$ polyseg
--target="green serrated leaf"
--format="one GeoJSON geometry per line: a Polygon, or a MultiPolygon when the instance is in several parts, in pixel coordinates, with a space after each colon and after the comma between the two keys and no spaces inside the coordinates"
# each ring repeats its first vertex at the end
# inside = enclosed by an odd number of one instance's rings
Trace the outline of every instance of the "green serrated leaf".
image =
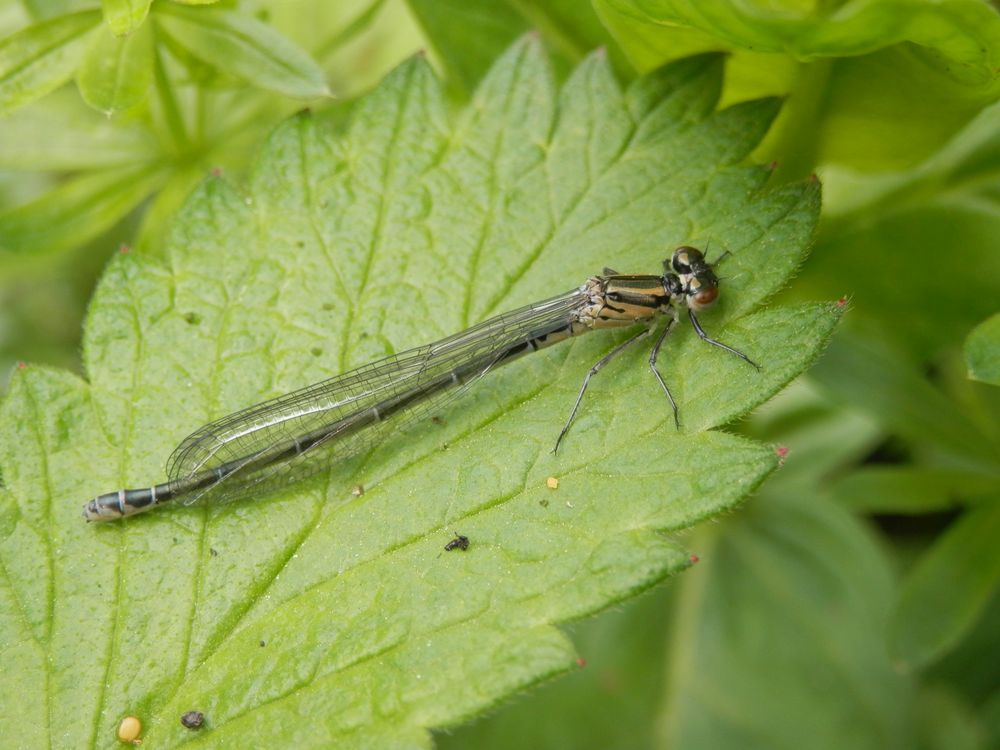
{"type": "Polygon", "coordinates": [[[125,37],[115,37],[106,29],[95,33],[76,78],[81,95],[90,106],[108,115],[128,109],[143,101],[149,92],[153,73],[153,35],[147,24],[125,37]]]}
{"type": "Polygon", "coordinates": [[[965,361],[968,368],[970,378],[995,385],[1000,385],[1000,312],[977,326],[969,335],[966,340],[964,350],[965,361]]]}
{"type": "Polygon", "coordinates": [[[256,86],[294,98],[309,99],[330,95],[322,69],[306,52],[268,25],[244,13],[221,9],[185,7],[167,3],[156,5],[155,14],[158,26],[178,44],[200,59],[233,76],[256,86]]]}
{"type": "Polygon", "coordinates": [[[1000,586],[1000,557],[996,553],[996,540],[1000,531],[1000,504],[994,500],[964,514],[933,546],[918,563],[901,589],[892,616],[889,633],[891,654],[906,668],[920,668],[939,658],[950,649],[968,632],[1000,586]]]}
{"type": "Polygon", "coordinates": [[[430,746],[429,728],[454,726],[524,687],[574,667],[573,645],[552,625],[597,611],[689,566],[688,553],[663,535],[733,508],[777,466],[771,447],[706,428],[726,423],[775,392],[815,357],[844,309],[833,303],[754,311],[787,280],[805,254],[818,214],[819,190],[813,182],[767,191],[768,170],[741,164],[776,112],[773,100],[715,112],[722,60],[714,55],[685,60],[619,89],[602,55],[591,56],[557,92],[537,39],[517,43],[494,66],[467,107],[454,113],[424,60],[409,61],[357,104],[344,130],[302,113],[271,136],[245,193],[214,177],[191,197],[168,238],[164,261],[137,252],[114,257],[92,302],[83,345],[89,383],[34,366],[16,372],[0,414],[0,465],[9,496],[0,560],[35,566],[31,574],[0,578],[0,594],[22,604],[3,639],[26,644],[14,679],[27,686],[15,708],[44,706],[48,720],[12,727],[14,742],[79,745],[113,745],[115,724],[126,713],[141,717],[149,747],[189,743],[307,747],[430,746]],[[246,505],[169,509],[123,525],[88,526],[79,519],[80,504],[101,490],[156,481],[174,443],[207,419],[456,330],[493,313],[573,287],[604,266],[654,272],[673,247],[684,242],[711,243],[710,255],[730,251],[720,267],[725,295],[701,321],[711,335],[747,350],[763,368],[759,372],[679,327],[662,351],[663,370],[681,404],[682,432],[637,350],[597,377],[558,456],[549,452],[584,373],[623,336],[592,334],[533,355],[490,374],[465,401],[326,474],[246,505]],[[205,712],[207,727],[194,737],[177,719],[190,708],[205,712]],[[456,531],[472,540],[467,552],[442,551],[456,531]]]}
{"type": "Polygon", "coordinates": [[[57,88],[71,78],[86,48],[90,32],[99,24],[100,14],[96,11],[83,11],[35,24],[0,41],[0,114],[5,114],[57,88]]]}
{"type": "Polygon", "coordinates": [[[148,13],[153,0],[102,0],[102,7],[105,21],[112,34],[118,37],[128,35],[140,28],[148,13]]]}

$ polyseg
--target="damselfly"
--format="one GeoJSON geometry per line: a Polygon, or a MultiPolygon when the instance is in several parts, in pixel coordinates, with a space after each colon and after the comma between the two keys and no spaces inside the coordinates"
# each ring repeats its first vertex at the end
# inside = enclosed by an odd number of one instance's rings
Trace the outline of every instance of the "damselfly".
{"type": "Polygon", "coordinates": [[[592,377],[622,352],[652,333],[658,315],[669,318],[649,352],[648,364],[670,403],[678,427],[678,406],[655,364],[665,338],[677,321],[680,308],[686,308],[696,334],[704,341],[729,352],[759,369],[746,355],[706,335],[695,314],[717,301],[719,280],[700,250],[684,245],[665,261],[663,275],[624,275],[608,269],[567,293],[505,313],[437,342],[393,355],[324,381],[250,407],[203,426],[180,443],[167,463],[168,481],[151,487],[106,493],[85,504],[83,515],[89,522],[123,518],[177,499],[191,504],[203,495],[213,501],[241,499],[271,491],[323,469],[332,462],[373,448],[391,433],[429,416],[490,371],[525,354],[592,330],[643,325],[643,329],[611,350],[589,370],[554,447],[555,452],[572,424],[592,377]]]}

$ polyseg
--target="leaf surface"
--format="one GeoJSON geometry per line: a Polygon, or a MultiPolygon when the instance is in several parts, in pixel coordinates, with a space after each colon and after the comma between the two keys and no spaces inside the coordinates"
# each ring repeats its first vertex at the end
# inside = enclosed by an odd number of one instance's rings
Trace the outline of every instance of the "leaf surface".
{"type": "Polygon", "coordinates": [[[4,481],[0,550],[6,643],[19,644],[13,671],[25,691],[0,709],[0,730],[21,745],[112,746],[116,723],[128,713],[143,719],[146,746],[245,744],[300,747],[430,745],[429,728],[454,725],[495,705],[515,691],[573,667],[573,646],[553,624],[596,612],[689,566],[688,553],[665,535],[733,508],[773,470],[778,460],[770,447],[712,429],[738,417],[780,389],[818,354],[844,309],[835,302],[756,310],[799,265],[814,229],[820,194],[814,182],[767,190],[768,170],[741,165],[777,111],[772,99],[716,112],[722,59],[709,55],[677,63],[620,89],[601,55],[589,57],[558,91],[536,39],[515,44],[486,76],[469,105],[456,113],[446,107],[441,86],[420,57],[402,66],[355,106],[346,131],[303,113],[274,132],[245,191],[213,177],[190,198],[170,233],[163,261],[135,252],[114,257],[91,304],[83,349],[88,381],[32,366],[16,372],[0,414],[0,465],[4,481]],[[701,319],[709,333],[751,354],[761,371],[697,340],[684,320],[661,353],[662,369],[682,409],[680,432],[640,350],[630,353],[597,377],[558,456],[550,450],[586,369],[628,333],[584,336],[499,369],[453,408],[324,475],[253,503],[168,509],[122,524],[90,526],[79,519],[80,504],[100,491],[157,482],[172,446],[204,421],[405,348],[437,339],[493,314],[577,285],[604,266],[654,273],[674,246],[685,242],[725,249],[723,299],[701,319]],[[205,712],[208,726],[198,734],[181,727],[179,716],[192,708],[205,712]],[[443,552],[455,531],[471,538],[468,552],[443,552]]]}

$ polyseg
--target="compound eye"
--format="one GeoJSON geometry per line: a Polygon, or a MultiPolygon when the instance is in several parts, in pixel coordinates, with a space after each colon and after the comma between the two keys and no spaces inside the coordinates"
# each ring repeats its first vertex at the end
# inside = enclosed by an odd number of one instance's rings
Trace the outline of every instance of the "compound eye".
{"type": "Polygon", "coordinates": [[[709,307],[717,300],[719,293],[718,288],[713,286],[705,288],[693,295],[690,299],[690,305],[696,309],[701,309],[709,307]]]}

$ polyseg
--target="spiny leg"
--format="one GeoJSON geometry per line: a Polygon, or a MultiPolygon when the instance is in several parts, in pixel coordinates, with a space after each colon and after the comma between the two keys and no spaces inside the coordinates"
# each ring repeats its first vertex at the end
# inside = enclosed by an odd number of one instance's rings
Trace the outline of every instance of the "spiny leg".
{"type": "Polygon", "coordinates": [[[589,371],[585,377],[573,408],[569,417],[558,437],[552,453],[556,453],[561,441],[568,431],[582,401],[583,396],[588,386],[590,379],[607,364],[633,344],[651,333],[648,327],[616,347],[598,361],[589,371]]]}
{"type": "Polygon", "coordinates": [[[679,430],[679,417],[677,404],[662,376],[656,367],[656,363],[661,348],[668,334],[677,320],[676,315],[669,319],[653,347],[650,353],[649,360],[649,365],[651,370],[659,382],[671,405],[676,428],[679,430]]]}
{"type": "Polygon", "coordinates": [[[692,308],[688,308],[689,317],[698,336],[705,342],[720,348],[737,356],[745,361],[759,371],[762,368],[743,353],[731,347],[708,336],[702,328],[692,308]]]}

